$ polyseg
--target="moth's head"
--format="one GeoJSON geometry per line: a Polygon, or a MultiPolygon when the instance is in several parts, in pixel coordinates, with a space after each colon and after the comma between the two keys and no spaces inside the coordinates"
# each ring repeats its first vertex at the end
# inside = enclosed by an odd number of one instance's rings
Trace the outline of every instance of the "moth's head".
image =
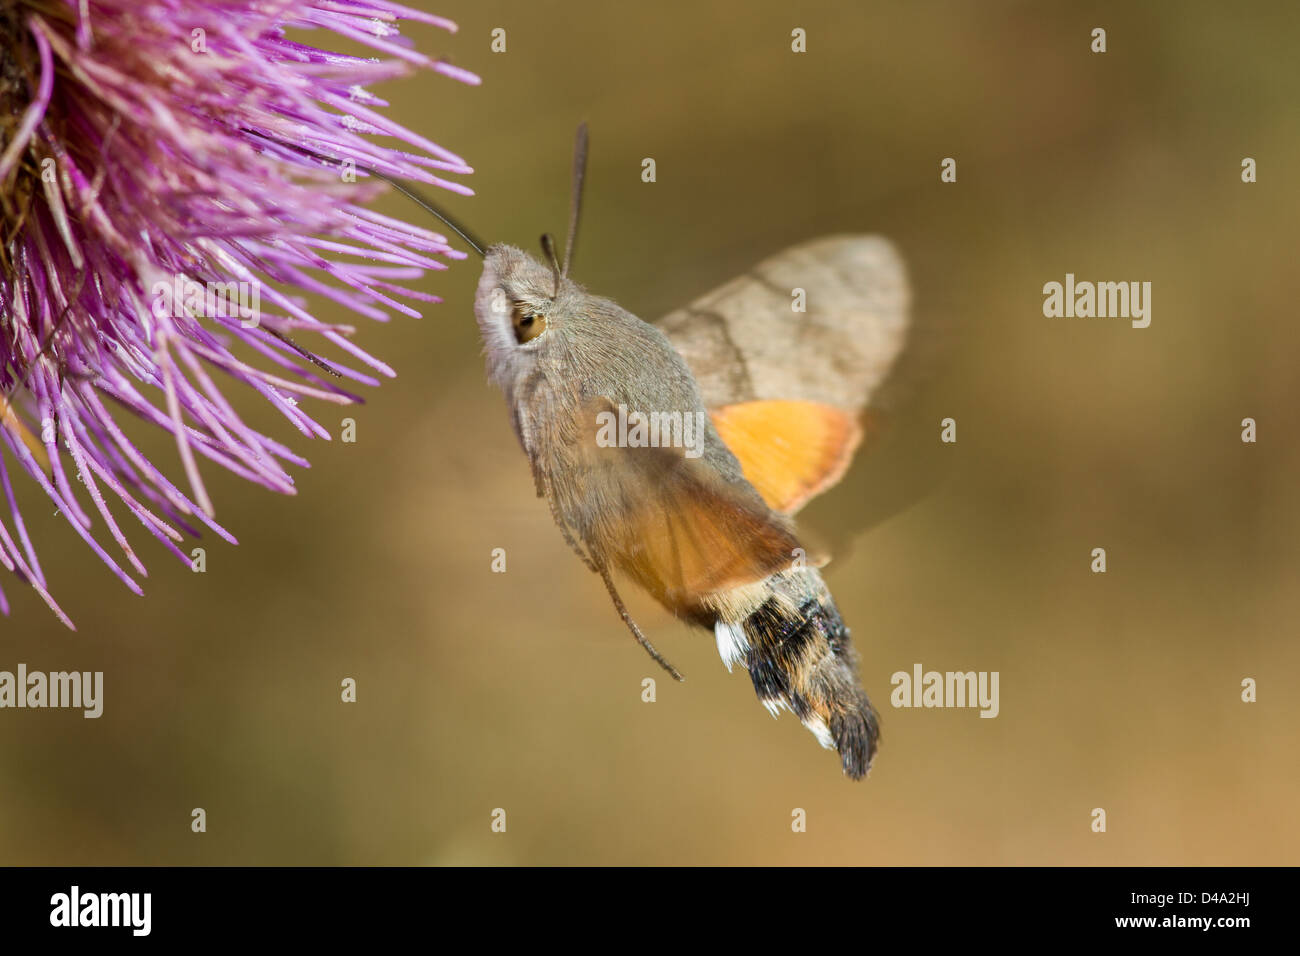
{"type": "Polygon", "coordinates": [[[475,297],[475,312],[485,346],[491,380],[509,391],[548,359],[554,364],[561,364],[568,347],[582,338],[582,329],[592,325],[586,315],[589,299],[581,287],[568,279],[578,224],[587,149],[586,123],[578,126],[575,142],[573,188],[564,260],[559,259],[551,234],[541,236],[545,263],[512,246],[497,243],[484,250],[484,267],[475,297]]]}
{"type": "Polygon", "coordinates": [[[511,379],[526,374],[541,360],[557,354],[578,330],[584,293],[581,287],[564,276],[552,265],[544,263],[512,245],[496,244],[486,250],[484,266],[475,297],[475,314],[495,379],[511,379]]]}

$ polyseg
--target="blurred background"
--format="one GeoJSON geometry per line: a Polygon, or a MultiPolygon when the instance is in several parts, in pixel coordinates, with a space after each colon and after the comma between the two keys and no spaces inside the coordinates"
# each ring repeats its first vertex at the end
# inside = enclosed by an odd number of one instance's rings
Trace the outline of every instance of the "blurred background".
{"type": "MultiPolygon", "coordinates": [[[[313,461],[287,500],[205,467],[219,519],[241,539],[237,548],[208,537],[205,575],[180,567],[138,527],[132,537],[152,570],[144,599],[133,598],[29,488],[26,513],[56,594],[81,629],[68,633],[29,590],[4,582],[16,607],[0,624],[0,669],[104,670],[104,713],[0,711],[0,862],[11,864],[1297,864],[1300,854],[1296,621],[1300,616],[1296,241],[1300,14],[1293,4],[1094,4],[1068,11],[1031,3],[519,3],[413,0],[461,24],[452,38],[414,24],[404,32],[483,77],[480,89],[423,74],[381,88],[400,120],[468,159],[477,197],[443,201],[484,237],[535,248],[541,231],[564,232],[573,127],[590,122],[593,152],[575,278],[651,320],[788,245],[831,232],[880,232],[899,244],[913,279],[915,339],[874,439],[840,488],[807,509],[807,527],[847,539],[826,574],[861,654],[864,685],[882,714],[884,742],[869,780],[855,785],[792,717],[769,718],[744,675],[722,668],[710,634],[687,628],[628,588],[632,613],[688,681],[668,681],[624,631],[600,584],[567,549],[534,489],[499,393],[487,388],[471,306],[477,262],[458,263],[421,286],[446,298],[422,319],[362,324],[358,340],[400,372],[357,409],[316,409],[325,424],[356,418],[356,444],[305,442],[252,395],[227,391],[239,409],[313,461]],[[1121,320],[1044,318],[1042,286],[1070,272],[1082,279],[1151,281],[1152,326],[1138,331],[1121,320]],[[890,707],[891,673],[928,669],[1000,671],[1001,714],[890,707]],[[958,444],[938,443],[943,417],[958,421],[958,444]],[[958,183],[939,183],[942,158],[957,159],[958,183]],[[1092,548],[1107,548],[1108,573],[1090,573],[1092,548]],[[1240,442],[1242,418],[1257,419],[1259,443],[1240,442]],[[492,548],[506,549],[508,573],[490,573],[492,548]],[[340,703],[340,681],[356,679],[358,703],[340,703]],[[1258,160],[1258,184],[1240,181],[1245,156],[1258,160]],[[1258,680],[1258,703],[1240,702],[1244,677],[1258,680]],[[792,28],[807,30],[807,54],[790,52],[792,28]],[[190,832],[193,807],[207,810],[208,833],[190,832]],[[640,181],[642,158],[657,160],[657,183],[640,181]],[[1107,53],[1089,52],[1096,26],[1107,29],[1107,53]],[[507,53],[489,51],[494,27],[506,29],[507,53]],[[807,833],[791,833],[793,808],[807,811],[807,833]],[[490,832],[493,809],[506,809],[507,833],[490,832]],[[1095,807],[1107,810],[1107,833],[1089,829],[1095,807]],[[642,702],[644,677],[657,679],[657,701],[642,702]]],[[[142,427],[132,435],[179,480],[173,444],[142,427]]],[[[420,213],[389,194],[380,209],[418,221],[420,213]]]]}

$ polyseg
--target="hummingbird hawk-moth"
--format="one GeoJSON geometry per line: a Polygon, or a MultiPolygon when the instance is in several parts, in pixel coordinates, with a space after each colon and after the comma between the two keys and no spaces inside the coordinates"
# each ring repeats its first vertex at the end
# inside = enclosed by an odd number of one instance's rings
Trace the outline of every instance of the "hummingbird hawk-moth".
{"type": "Polygon", "coordinates": [[[508,244],[485,245],[402,183],[392,182],[456,231],[485,260],[473,305],[485,348],[488,378],[504,392],[513,428],[530,464],[535,484],[567,543],[603,582],[627,628],[656,661],[680,681],[681,675],[653,647],[625,608],[613,578],[616,574],[640,585],[677,617],[713,632],[723,664],[744,666],[761,701],[775,717],[782,708],[793,712],[825,748],[837,749],[845,774],[858,780],[868,773],[879,739],[878,717],[860,684],[851,636],[818,569],[823,562],[805,557],[792,518],[801,506],[842,478],[862,437],[860,416],[902,350],[907,328],[908,290],[902,262],[890,243],[876,236],[835,235],[795,245],[655,323],[644,322],[609,299],[592,295],[569,277],[581,201],[587,139],[585,124],[578,128],[569,230],[562,262],[549,235],[542,236],[545,263],[508,244]],[[695,452],[672,441],[602,441],[602,430],[615,412],[641,423],[699,421],[703,425],[695,452]],[[805,295],[805,312],[792,308],[798,289],[805,295]]]}

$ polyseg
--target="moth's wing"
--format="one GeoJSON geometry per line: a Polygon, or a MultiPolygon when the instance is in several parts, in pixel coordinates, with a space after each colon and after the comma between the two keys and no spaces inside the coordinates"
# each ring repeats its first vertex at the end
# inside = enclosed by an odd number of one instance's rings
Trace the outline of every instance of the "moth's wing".
{"type": "Polygon", "coordinates": [[[800,400],[761,399],[721,406],[710,413],[720,437],[738,459],[746,478],[774,511],[792,515],[809,500],[837,483],[849,468],[864,431],[856,415],[833,405],[800,400]]]}
{"type": "MultiPolygon", "coordinates": [[[[749,487],[726,480],[702,458],[690,458],[681,447],[603,447],[589,434],[577,446],[583,458],[582,483],[575,493],[590,506],[583,509],[588,525],[578,535],[596,545],[594,549],[675,612],[690,613],[699,596],[758,581],[792,564],[801,547],[787,519],[773,512],[749,487]]],[[[592,402],[590,420],[601,410],[592,402]]]]}
{"type": "Polygon", "coordinates": [[[746,476],[773,509],[790,514],[843,477],[862,438],[861,414],[890,372],[905,343],[908,325],[909,290],[902,260],[890,242],[878,236],[841,235],[821,238],[789,248],[656,323],[691,368],[721,437],[740,460],[746,476]],[[795,311],[801,299],[805,311],[795,311]]]}
{"type": "Polygon", "coordinates": [[[691,368],[708,408],[764,399],[816,401],[853,412],[861,410],[887,375],[905,342],[909,293],[902,260],[890,242],[878,236],[830,236],[799,244],[758,263],[754,268],[656,322],[691,368]],[[796,290],[802,290],[806,312],[795,311],[796,290]]]}

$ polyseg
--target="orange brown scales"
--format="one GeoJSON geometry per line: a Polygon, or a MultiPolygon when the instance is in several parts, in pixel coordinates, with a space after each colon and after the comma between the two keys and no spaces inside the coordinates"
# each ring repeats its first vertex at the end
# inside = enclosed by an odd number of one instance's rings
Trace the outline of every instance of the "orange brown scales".
{"type": "Polygon", "coordinates": [[[793,514],[809,500],[837,483],[848,469],[862,438],[862,430],[855,415],[841,408],[818,402],[768,399],[728,405],[710,411],[720,436],[741,462],[745,476],[774,511],[793,514]]]}

